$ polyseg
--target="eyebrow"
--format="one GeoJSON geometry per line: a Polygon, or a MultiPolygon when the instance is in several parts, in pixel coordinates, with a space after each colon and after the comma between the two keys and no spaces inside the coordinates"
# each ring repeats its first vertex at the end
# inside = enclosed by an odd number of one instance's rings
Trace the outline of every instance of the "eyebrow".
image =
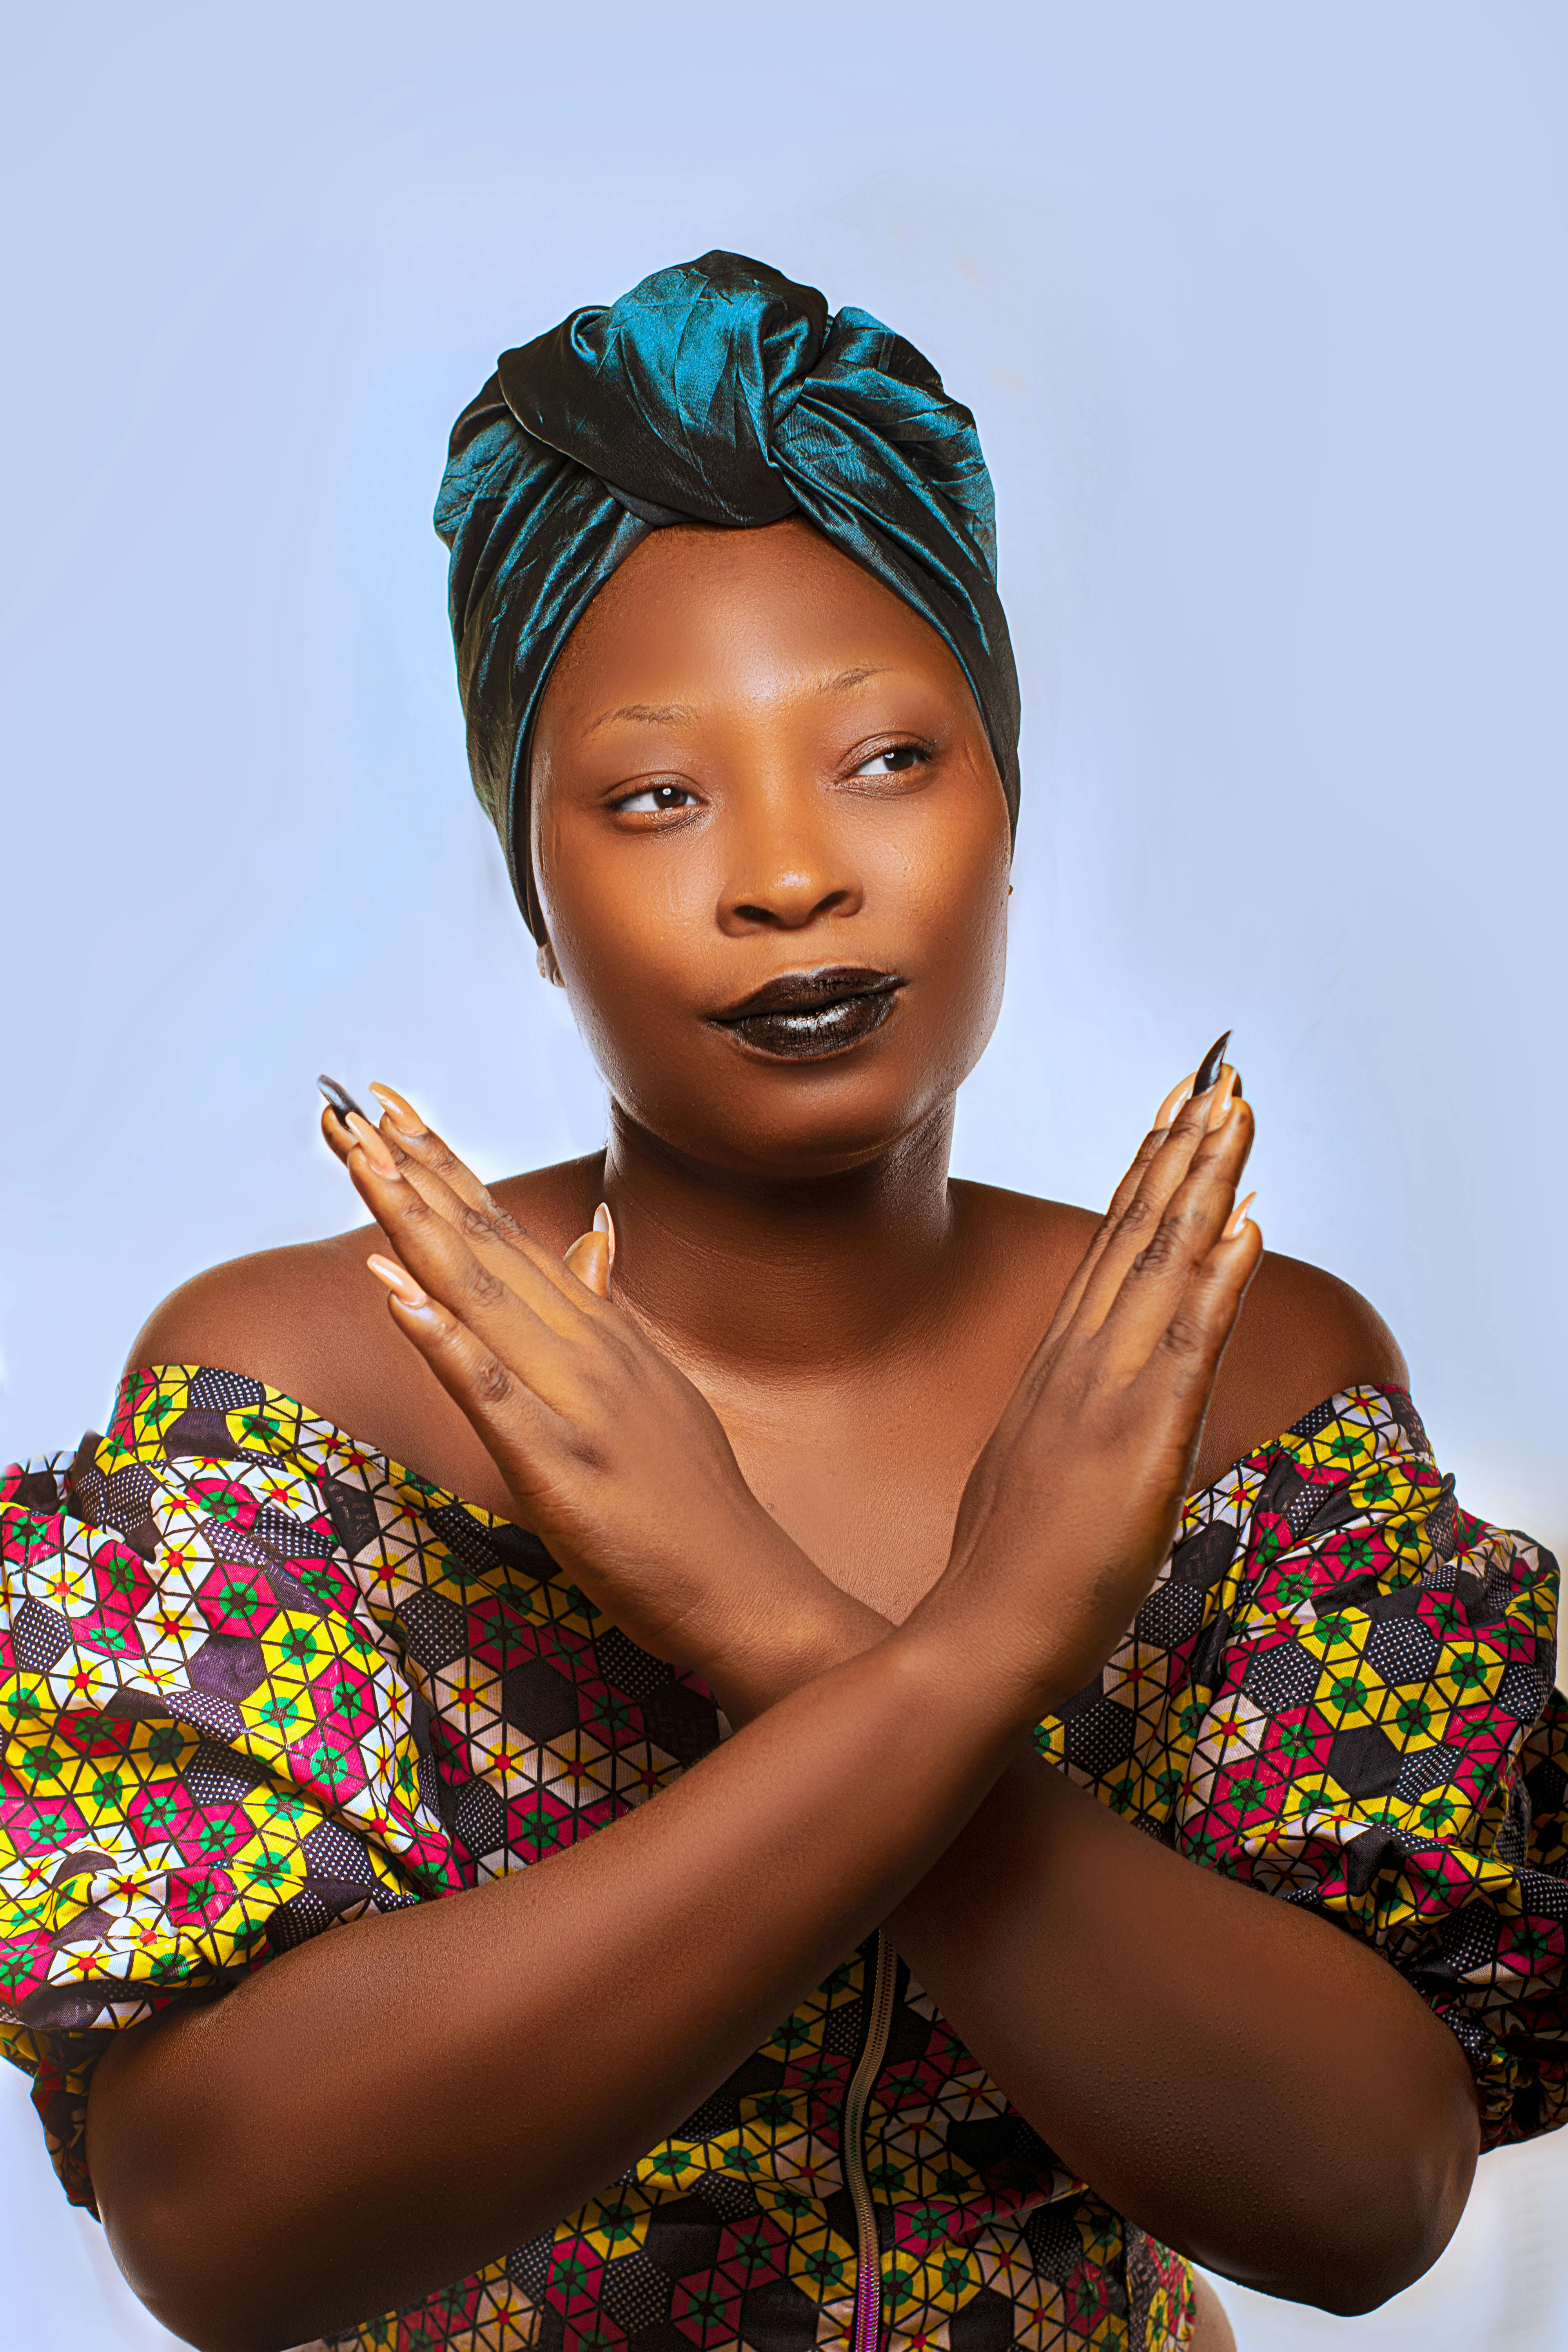
{"type": "MultiPolygon", "coordinates": [[[[698,715],[691,706],[679,704],[658,705],[633,702],[598,715],[584,731],[590,735],[602,728],[619,721],[658,726],[671,726],[689,721],[698,715]]],[[[848,691],[885,671],[886,665],[859,665],[819,681],[814,691],[823,694],[848,691]]]]}
{"type": "Polygon", "coordinates": [[[594,719],[586,730],[589,735],[603,727],[617,721],[658,725],[674,725],[691,719],[696,715],[690,706],[675,704],[661,706],[634,702],[603,713],[594,719]]]}

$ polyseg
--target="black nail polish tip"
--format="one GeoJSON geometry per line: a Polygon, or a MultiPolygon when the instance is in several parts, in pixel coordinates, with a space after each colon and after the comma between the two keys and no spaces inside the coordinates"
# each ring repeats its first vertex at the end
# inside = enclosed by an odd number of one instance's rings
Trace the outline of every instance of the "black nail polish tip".
{"type": "Polygon", "coordinates": [[[1194,1081],[1193,1095],[1194,1098],[1207,1091],[1215,1084],[1224,1062],[1225,1051],[1232,1033],[1228,1028],[1215,1042],[1208,1051],[1199,1067],[1194,1081]]]}
{"type": "Polygon", "coordinates": [[[317,1083],[321,1091],[342,1125],[347,1126],[347,1113],[356,1113],[363,1118],[366,1117],[360,1106],[339,1081],[325,1074],[319,1074],[317,1083]]]}

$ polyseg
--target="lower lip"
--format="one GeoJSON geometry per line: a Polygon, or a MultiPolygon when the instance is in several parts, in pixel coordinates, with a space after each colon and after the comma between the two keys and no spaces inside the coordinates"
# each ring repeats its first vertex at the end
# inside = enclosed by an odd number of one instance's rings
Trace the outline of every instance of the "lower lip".
{"type": "Polygon", "coordinates": [[[773,1059],[810,1060],[830,1056],[860,1044],[880,1028],[891,1015],[898,992],[890,989],[831,1000],[822,1004],[756,1014],[719,1024],[750,1048],[773,1059]]]}

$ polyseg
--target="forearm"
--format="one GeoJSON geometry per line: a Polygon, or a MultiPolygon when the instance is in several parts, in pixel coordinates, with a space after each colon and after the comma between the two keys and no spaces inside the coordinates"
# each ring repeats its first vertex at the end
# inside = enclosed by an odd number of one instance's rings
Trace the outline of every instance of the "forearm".
{"type": "Polygon", "coordinates": [[[103,2062],[89,2106],[89,2158],[115,2253],[139,2294],[179,2332],[217,2352],[268,2352],[426,2294],[552,2225],[670,2132],[901,1897],[954,1834],[1005,1761],[1011,1728],[915,1641],[903,1636],[801,1688],[645,1807],[556,1859],[466,1895],[338,1929],[258,1971],[222,2001],[139,2036],[103,2062]]]}
{"type": "MultiPolygon", "coordinates": [[[[975,2055],[1067,2163],[1164,2242],[1263,2291],[1335,2307],[1372,2305],[1420,2273],[1441,2249],[1464,2207],[1478,2140],[1472,2078],[1456,2040],[1380,1955],[1300,1909],[1269,1900],[1161,1847],[1041,1761],[1020,1738],[1011,1766],[887,1924],[912,1970],[975,2055]]],[[[767,1704],[801,1671],[817,1671],[887,1635],[885,1620],[834,1592],[808,1626],[792,1612],[770,1657],[759,1644],[731,1704],[767,1704]]]]}
{"type": "Polygon", "coordinates": [[[889,1929],[920,1980],[974,2053],[1058,2154],[1111,2205],[1194,2259],[1267,2292],[1341,2310],[1366,2309],[1420,2274],[1441,2250],[1463,2210],[1479,2142],[1473,2081],[1458,2042],[1382,1956],[1321,1919],[1238,1885],[1164,1849],[1030,1754],[1020,1754],[939,1862],[893,1912],[889,1929]]]}

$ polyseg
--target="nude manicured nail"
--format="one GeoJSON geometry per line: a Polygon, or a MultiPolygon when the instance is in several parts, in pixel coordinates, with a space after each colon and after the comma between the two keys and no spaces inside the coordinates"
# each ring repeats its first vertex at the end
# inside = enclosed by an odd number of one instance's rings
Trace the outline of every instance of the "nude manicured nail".
{"type": "Polygon", "coordinates": [[[421,1136],[428,1132],[426,1123],[409,1103],[394,1089],[379,1082],[372,1082],[369,1089],[382,1104],[392,1125],[401,1132],[412,1137],[421,1136]]]}
{"type": "Polygon", "coordinates": [[[398,1177],[397,1166],[384,1139],[363,1116],[356,1111],[349,1114],[346,1122],[372,1168],[383,1178],[391,1180],[398,1177]]]}
{"type": "Polygon", "coordinates": [[[366,1265],[400,1303],[410,1308],[421,1307],[428,1304],[427,1296],[411,1276],[396,1262],[380,1254],[372,1254],[367,1257],[366,1265]]]}
{"type": "Polygon", "coordinates": [[[1190,1074],[1173,1088],[1161,1106],[1153,1123],[1156,1129],[1163,1129],[1170,1126],[1192,1093],[1194,1074],[1190,1074]]]}
{"type": "Polygon", "coordinates": [[[1225,1068],[1212,1091],[1208,1108],[1206,1131],[1212,1132],[1232,1116],[1239,1097],[1239,1090],[1235,1070],[1225,1068]]]}
{"type": "Polygon", "coordinates": [[[1225,1227],[1221,1238],[1226,1241],[1238,1237],[1248,1219],[1248,1213],[1257,1195],[1255,1190],[1237,1203],[1225,1227]]]}
{"type": "Polygon", "coordinates": [[[605,1234],[608,1245],[609,1264],[613,1269],[616,1248],[616,1240],[614,1221],[607,1202],[601,1202],[595,1210],[593,1221],[594,1230],[605,1234]]]}

